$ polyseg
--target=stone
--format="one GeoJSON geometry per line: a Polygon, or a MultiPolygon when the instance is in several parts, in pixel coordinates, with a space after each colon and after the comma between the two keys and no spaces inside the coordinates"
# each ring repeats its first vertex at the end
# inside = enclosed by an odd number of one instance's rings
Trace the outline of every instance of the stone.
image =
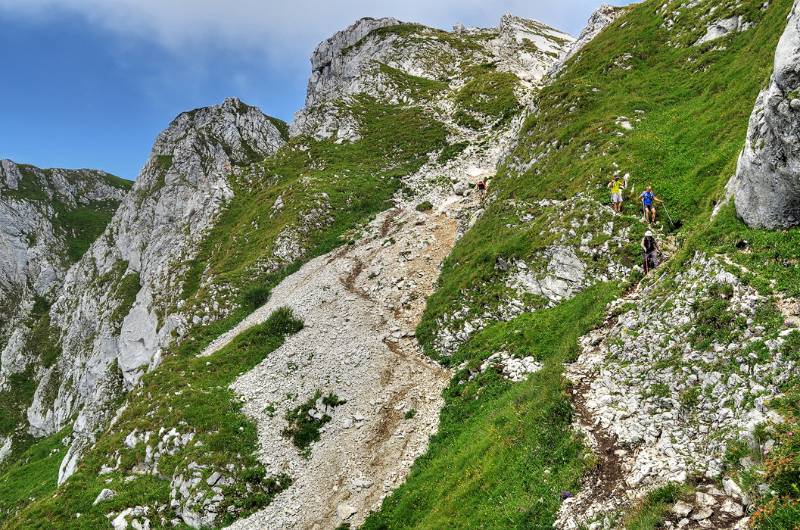
{"type": "Polygon", "coordinates": [[[110,489],[104,488],[98,495],[94,501],[92,505],[96,505],[100,503],[113,498],[116,496],[116,492],[110,489]]]}
{"type": "Polygon", "coordinates": [[[348,504],[342,503],[337,506],[337,514],[340,520],[346,520],[350,518],[357,513],[357,509],[348,504]]]}
{"type": "Polygon", "coordinates": [[[704,507],[692,515],[691,518],[696,521],[701,521],[705,520],[709,518],[713,515],[713,509],[706,507],[704,507]]]}
{"type": "Polygon", "coordinates": [[[716,20],[709,25],[705,34],[695,42],[695,47],[721,38],[732,33],[739,31],[744,31],[750,28],[739,15],[724,19],[716,20]]]}
{"type": "Polygon", "coordinates": [[[724,500],[720,509],[723,512],[731,515],[737,517],[743,517],[744,513],[743,507],[729,498],[724,500]]]}
{"type": "Polygon", "coordinates": [[[683,501],[679,501],[672,507],[672,512],[681,517],[684,517],[690,514],[693,508],[691,505],[683,501]]]}
{"type": "Polygon", "coordinates": [[[800,224],[800,185],[797,180],[800,169],[800,152],[797,148],[797,139],[800,134],[800,123],[793,114],[786,115],[780,111],[781,102],[785,103],[784,93],[798,88],[797,71],[800,64],[800,10],[793,9],[776,49],[773,74],[768,87],[761,91],[750,119],[745,147],[739,158],[736,174],[729,184],[729,192],[733,195],[738,215],[751,227],[775,229],[792,227],[800,224]]]}
{"type": "Polygon", "coordinates": [[[132,512],[132,508],[127,508],[118,514],[112,521],[112,525],[114,530],[126,530],[129,526],[128,522],[126,518],[132,512]]]}

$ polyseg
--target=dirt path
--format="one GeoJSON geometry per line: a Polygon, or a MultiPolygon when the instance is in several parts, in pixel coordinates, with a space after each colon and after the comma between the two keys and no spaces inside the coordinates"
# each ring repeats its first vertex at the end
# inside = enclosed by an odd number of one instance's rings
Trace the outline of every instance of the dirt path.
{"type": "Polygon", "coordinates": [[[234,524],[232,528],[267,528],[330,529],[345,521],[358,526],[392,489],[401,484],[415,459],[426,450],[429,437],[435,432],[443,402],[441,394],[451,378],[449,372],[423,355],[413,335],[427,300],[435,285],[441,263],[455,244],[457,225],[454,213],[464,205],[458,201],[426,214],[407,208],[383,212],[370,226],[367,234],[358,242],[311,261],[275,288],[269,302],[215,342],[202,354],[210,354],[227,345],[237,334],[267,319],[278,307],[289,306],[304,322],[306,327],[251,371],[242,375],[232,386],[243,400],[245,412],[257,422],[263,462],[269,474],[287,473],[294,483],[264,510],[234,524]],[[333,419],[321,428],[321,437],[306,458],[281,432],[286,426],[285,414],[318,392],[335,394],[347,402],[327,412],[333,419]]]}

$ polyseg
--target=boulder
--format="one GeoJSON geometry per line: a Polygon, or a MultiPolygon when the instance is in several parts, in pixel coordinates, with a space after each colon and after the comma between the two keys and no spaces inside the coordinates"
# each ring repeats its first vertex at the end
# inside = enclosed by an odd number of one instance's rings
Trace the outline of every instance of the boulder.
{"type": "Polygon", "coordinates": [[[796,3],[779,43],[775,55],[774,71],[769,86],[760,93],[750,120],[745,147],[738,162],[737,172],[731,184],[732,191],[738,215],[751,227],[775,229],[792,227],[800,224],[800,133],[800,104],[793,104],[800,85],[800,16],[796,3]]]}

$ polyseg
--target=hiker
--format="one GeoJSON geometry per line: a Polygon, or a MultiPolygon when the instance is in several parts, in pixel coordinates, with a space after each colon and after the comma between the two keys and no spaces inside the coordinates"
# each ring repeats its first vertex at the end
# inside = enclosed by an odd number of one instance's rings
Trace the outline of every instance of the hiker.
{"type": "Polygon", "coordinates": [[[488,184],[486,178],[482,177],[476,184],[475,186],[479,196],[479,200],[482,202],[485,198],[488,188],[488,184]]]}
{"type": "Polygon", "coordinates": [[[645,275],[658,266],[658,245],[652,231],[647,230],[641,242],[641,246],[644,252],[644,273],[645,275]]]}
{"type": "Polygon", "coordinates": [[[653,192],[652,186],[647,186],[646,190],[640,195],[643,207],[644,215],[644,221],[648,223],[656,223],[656,215],[655,202],[663,203],[653,192]]]}
{"type": "Polygon", "coordinates": [[[615,174],[612,180],[607,184],[611,191],[612,210],[617,213],[621,213],[623,200],[622,191],[625,187],[625,183],[618,174],[615,174]]]}

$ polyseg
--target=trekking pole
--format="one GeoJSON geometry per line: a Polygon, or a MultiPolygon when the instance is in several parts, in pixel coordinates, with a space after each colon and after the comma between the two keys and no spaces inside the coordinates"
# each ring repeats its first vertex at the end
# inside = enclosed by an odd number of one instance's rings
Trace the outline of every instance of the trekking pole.
{"type": "Polygon", "coordinates": [[[663,207],[665,212],[666,213],[671,226],[674,230],[675,226],[669,213],[664,203],[663,207]]]}

